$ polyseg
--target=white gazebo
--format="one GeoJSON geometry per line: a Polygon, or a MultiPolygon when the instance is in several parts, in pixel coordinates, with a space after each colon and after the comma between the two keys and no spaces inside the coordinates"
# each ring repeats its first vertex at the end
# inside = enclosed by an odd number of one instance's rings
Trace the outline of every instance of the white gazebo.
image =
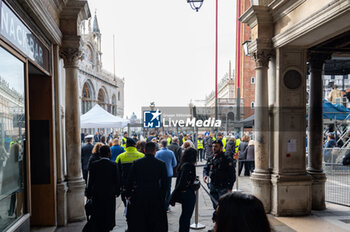
{"type": "Polygon", "coordinates": [[[97,104],[94,107],[86,113],[82,115],[81,115],[80,119],[81,123],[81,128],[86,128],[84,129],[91,128],[123,128],[127,126],[130,121],[129,120],[118,117],[111,114],[105,110],[97,104]]]}

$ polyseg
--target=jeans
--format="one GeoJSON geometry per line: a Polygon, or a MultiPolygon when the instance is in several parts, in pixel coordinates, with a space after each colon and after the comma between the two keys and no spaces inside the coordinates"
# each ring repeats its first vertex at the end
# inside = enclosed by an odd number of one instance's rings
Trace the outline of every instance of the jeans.
{"type": "MultiPolygon", "coordinates": [[[[211,196],[218,202],[218,201],[220,197],[228,192],[228,189],[226,188],[215,186],[213,184],[209,183],[208,188],[209,186],[211,196]]],[[[214,202],[211,198],[214,210],[218,207],[217,206],[216,202],[214,202]]]]}
{"type": "Polygon", "coordinates": [[[181,198],[182,210],[179,222],[179,232],[189,232],[190,230],[190,223],[191,219],[194,209],[196,201],[196,197],[195,192],[191,189],[187,189],[186,191],[182,192],[181,193],[181,198]]]}
{"type": "Polygon", "coordinates": [[[168,183],[167,190],[165,198],[165,210],[169,210],[169,205],[170,195],[171,189],[172,177],[168,177],[167,180],[168,178],[168,183]]]}

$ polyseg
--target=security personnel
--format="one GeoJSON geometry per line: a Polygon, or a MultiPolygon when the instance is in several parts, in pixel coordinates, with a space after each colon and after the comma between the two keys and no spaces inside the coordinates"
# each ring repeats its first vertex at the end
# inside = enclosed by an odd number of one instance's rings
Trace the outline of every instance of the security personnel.
{"type": "Polygon", "coordinates": [[[121,196],[125,206],[126,201],[125,194],[125,187],[127,182],[129,171],[130,168],[133,162],[134,161],[140,158],[144,157],[144,153],[138,152],[135,146],[136,144],[134,140],[130,138],[127,138],[126,142],[126,146],[125,150],[127,150],[123,153],[122,153],[117,157],[116,162],[118,166],[119,175],[121,179],[121,196]]]}
{"type": "Polygon", "coordinates": [[[171,143],[171,136],[172,135],[168,134],[168,139],[167,137],[168,145],[172,144],[171,143]]]}
{"type": "Polygon", "coordinates": [[[11,149],[11,146],[14,144],[18,144],[17,138],[14,136],[13,135],[12,140],[9,144],[9,148],[11,149]]]}
{"type": "MultiPolygon", "coordinates": [[[[226,156],[222,150],[223,146],[222,142],[218,140],[213,142],[213,148],[214,156],[211,158],[209,158],[203,170],[203,178],[204,182],[208,184],[210,191],[211,196],[217,201],[218,201],[221,196],[228,192],[232,192],[233,185],[236,179],[235,173],[235,169],[233,163],[233,161],[231,157],[226,156]],[[210,177],[210,182],[208,182],[208,177],[210,177]]],[[[213,206],[215,210],[217,206],[217,202],[216,202],[212,200],[213,206]]]]}
{"type": "Polygon", "coordinates": [[[185,142],[188,138],[186,134],[185,134],[182,139],[182,144],[185,143],[185,142]]]}
{"type": "Polygon", "coordinates": [[[239,146],[241,141],[240,138],[239,134],[237,134],[236,137],[235,152],[236,154],[238,152],[239,146]]]}
{"type": "Polygon", "coordinates": [[[202,135],[199,135],[198,137],[197,144],[197,148],[198,152],[197,157],[197,162],[199,159],[201,163],[204,157],[203,156],[204,147],[202,135]]]}
{"type": "Polygon", "coordinates": [[[125,150],[126,147],[127,139],[128,135],[127,132],[124,132],[122,140],[122,146],[125,150]]]}

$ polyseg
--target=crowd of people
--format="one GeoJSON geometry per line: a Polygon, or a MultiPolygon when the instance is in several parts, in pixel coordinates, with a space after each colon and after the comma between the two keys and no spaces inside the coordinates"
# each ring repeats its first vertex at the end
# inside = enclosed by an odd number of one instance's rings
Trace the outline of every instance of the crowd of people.
{"type": "Polygon", "coordinates": [[[121,197],[125,207],[125,215],[128,227],[127,231],[134,232],[159,232],[168,231],[167,214],[176,203],[181,204],[181,214],[179,218],[179,232],[186,232],[190,231],[190,222],[194,211],[196,200],[195,192],[200,188],[201,184],[196,172],[196,163],[205,161],[203,169],[203,182],[207,185],[213,205],[213,219],[216,223],[212,231],[271,231],[261,202],[253,196],[231,192],[236,179],[236,164],[239,168],[239,174],[244,169],[244,175],[249,175],[254,169],[254,142],[249,135],[239,136],[230,134],[226,136],[220,132],[216,135],[212,132],[197,135],[179,133],[177,137],[173,134],[160,135],[153,132],[146,138],[140,138],[134,134],[131,138],[125,131],[121,138],[112,133],[106,136],[101,132],[94,135],[84,136],[85,143],[82,147],[82,165],[83,177],[87,183],[86,194],[87,201],[86,208],[88,221],[83,231],[111,231],[115,226],[116,197],[121,197]],[[259,225],[255,223],[249,223],[252,213],[259,217],[259,225]],[[176,178],[175,187],[171,192],[172,178],[176,178]],[[237,227],[234,222],[238,220],[238,214],[241,227],[237,227]],[[247,212],[247,218],[238,211],[247,212]]]}

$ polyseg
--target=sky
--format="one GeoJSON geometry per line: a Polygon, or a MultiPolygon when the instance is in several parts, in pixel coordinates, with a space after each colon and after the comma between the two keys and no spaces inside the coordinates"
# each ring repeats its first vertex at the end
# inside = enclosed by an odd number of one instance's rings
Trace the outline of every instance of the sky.
{"type": "MultiPolygon", "coordinates": [[[[130,117],[133,111],[140,119],[142,106],[149,106],[150,102],[154,101],[156,106],[188,106],[191,100],[196,104],[212,91],[215,87],[215,0],[205,0],[199,12],[193,11],[186,0],[134,0],[130,1],[120,0],[88,0],[92,16],[94,16],[96,10],[102,38],[102,58],[103,68],[113,73],[113,33],[115,37],[115,52],[116,56],[115,65],[117,77],[125,78],[125,102],[124,115],[130,117]]],[[[234,69],[235,45],[235,0],[219,0],[219,37],[218,81],[229,71],[229,59],[234,69]]]]}

